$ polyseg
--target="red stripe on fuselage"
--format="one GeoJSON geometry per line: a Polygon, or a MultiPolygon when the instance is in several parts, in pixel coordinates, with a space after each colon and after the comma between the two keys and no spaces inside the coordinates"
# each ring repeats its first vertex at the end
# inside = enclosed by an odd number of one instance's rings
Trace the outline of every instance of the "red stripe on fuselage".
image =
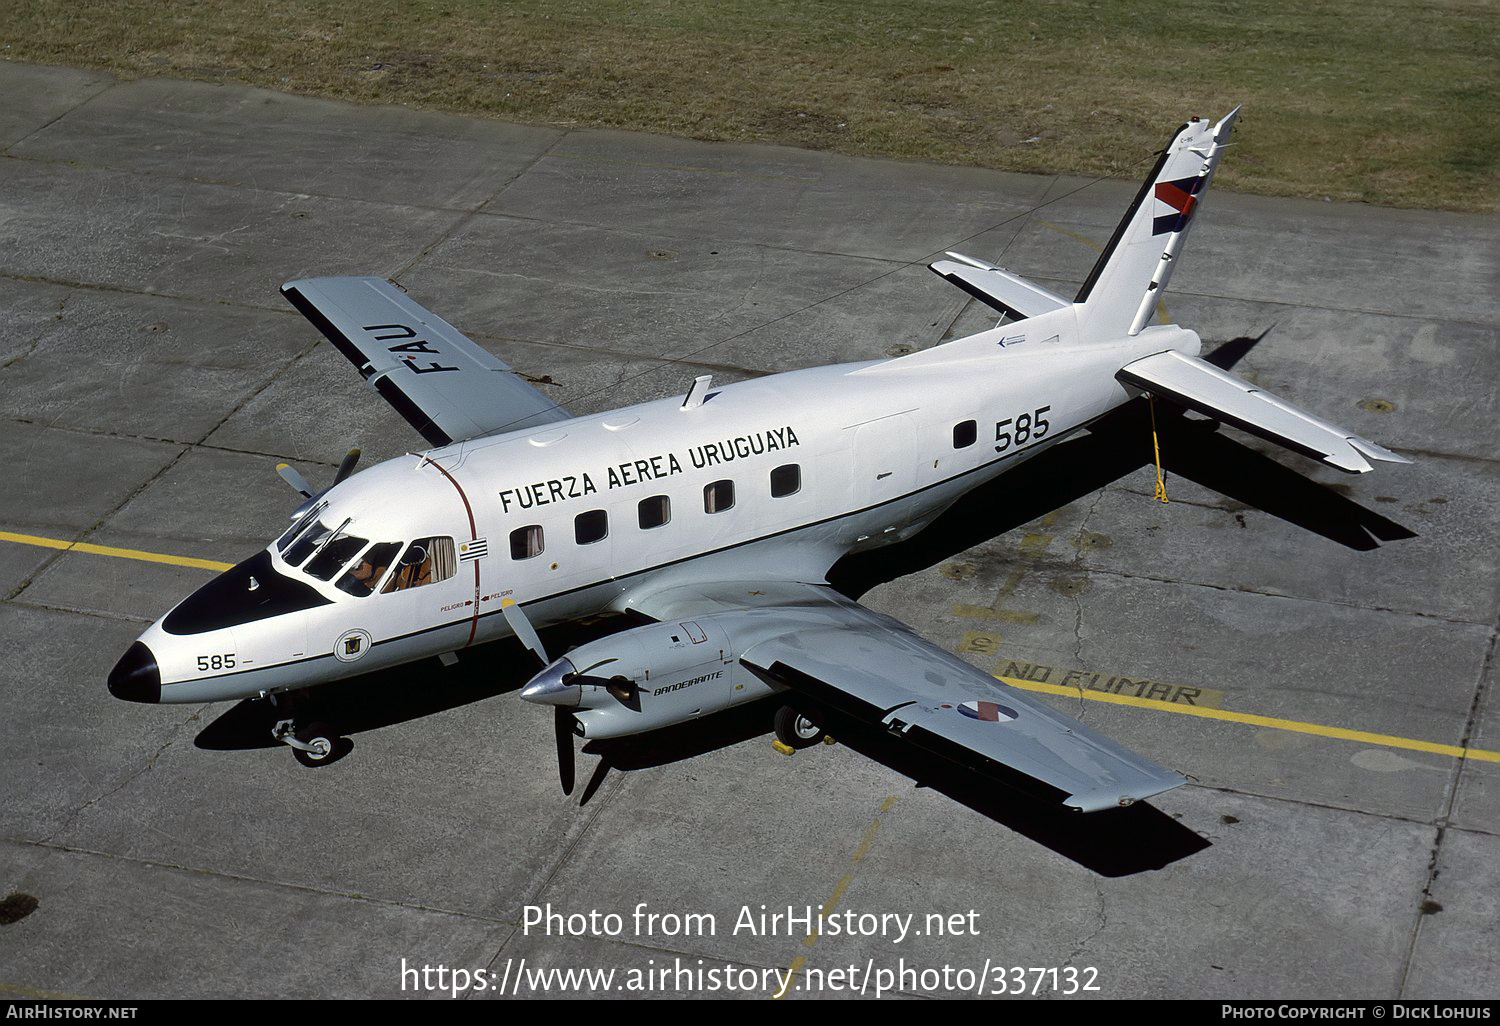
{"type": "MultiPolygon", "coordinates": [[[[481,601],[480,560],[475,558],[472,562],[474,569],[474,585],[473,614],[471,618],[471,629],[465,647],[472,644],[476,635],[481,601]]],[[[436,462],[428,459],[427,463],[440,471],[454,486],[463,502],[469,524],[471,535],[471,541],[477,540],[477,531],[471,505],[462,487],[446,469],[436,462]]]]}

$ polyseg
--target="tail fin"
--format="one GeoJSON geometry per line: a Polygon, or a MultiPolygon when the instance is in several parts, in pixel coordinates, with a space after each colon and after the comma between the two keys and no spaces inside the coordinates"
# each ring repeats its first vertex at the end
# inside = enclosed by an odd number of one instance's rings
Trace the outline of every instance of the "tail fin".
{"type": "Polygon", "coordinates": [[[1239,112],[1238,106],[1212,127],[1196,118],[1182,127],[1168,144],[1077,295],[1082,339],[1093,340],[1137,334],[1147,324],[1167,283],[1188,232],[1195,209],[1210,184],[1239,112]]]}

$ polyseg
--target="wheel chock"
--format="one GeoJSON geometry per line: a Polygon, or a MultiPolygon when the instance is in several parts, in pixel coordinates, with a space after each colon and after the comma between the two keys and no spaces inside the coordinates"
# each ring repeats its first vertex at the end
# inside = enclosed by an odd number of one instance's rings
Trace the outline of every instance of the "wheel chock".
{"type": "Polygon", "coordinates": [[[772,741],[771,747],[780,754],[787,756],[791,756],[796,754],[796,750],[778,739],[772,741]]]}

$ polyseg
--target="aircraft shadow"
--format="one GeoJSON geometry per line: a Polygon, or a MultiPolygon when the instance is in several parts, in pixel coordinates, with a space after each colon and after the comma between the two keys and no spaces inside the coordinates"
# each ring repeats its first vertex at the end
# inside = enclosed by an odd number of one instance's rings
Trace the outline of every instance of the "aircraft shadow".
{"type": "MultiPolygon", "coordinates": [[[[1115,878],[1158,869],[1210,847],[1210,841],[1146,803],[1084,815],[1038,799],[960,767],[926,756],[879,730],[833,717],[827,717],[840,744],[907,777],[918,787],[926,787],[1100,875],[1115,878]]],[[[600,756],[579,802],[587,805],[610,771],[631,772],[685,760],[725,747],[766,735],[778,699],[769,699],[687,724],[636,737],[587,742],[582,753],[600,756]]],[[[798,753],[802,759],[817,758],[820,748],[798,753]]]]}
{"type": "MultiPolygon", "coordinates": [[[[326,721],[341,734],[357,734],[389,727],[521,689],[541,667],[537,658],[512,637],[463,651],[456,665],[446,667],[433,658],[323,684],[300,695],[296,716],[299,722],[326,721]]],[[[264,749],[283,746],[269,733],[274,724],[288,715],[261,698],[242,700],[205,727],[195,738],[195,748],[220,751],[264,749]]],[[[620,616],[544,629],[538,633],[548,653],[555,653],[643,622],[634,616],[620,616]]],[[[538,717],[545,719],[549,712],[538,706],[538,717]]]]}
{"type": "MultiPolygon", "coordinates": [[[[835,587],[855,600],[874,587],[926,569],[1087,496],[1153,463],[1150,405],[1143,397],[1121,407],[1087,430],[961,498],[924,531],[903,543],[846,557],[833,567],[828,578],[835,587]]],[[[1156,418],[1166,476],[1185,478],[1248,508],[1253,508],[1351,549],[1370,550],[1385,542],[1417,537],[1415,532],[1339,493],[1342,485],[1324,486],[1219,431],[1219,424],[1158,405],[1156,418]]]]}

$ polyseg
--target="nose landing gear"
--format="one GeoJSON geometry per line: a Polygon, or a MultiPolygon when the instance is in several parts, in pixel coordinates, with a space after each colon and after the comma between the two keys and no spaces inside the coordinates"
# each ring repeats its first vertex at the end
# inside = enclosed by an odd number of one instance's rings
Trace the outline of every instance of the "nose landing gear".
{"type": "Polygon", "coordinates": [[[271,730],[274,739],[292,748],[294,756],[301,765],[312,768],[329,764],[343,754],[340,750],[340,738],[326,723],[315,721],[298,725],[295,715],[293,692],[280,695],[272,694],[267,696],[273,707],[279,712],[285,713],[287,717],[277,721],[271,730]]]}
{"type": "Polygon", "coordinates": [[[333,761],[338,747],[338,737],[325,724],[317,722],[297,727],[292,719],[277,721],[272,733],[274,738],[291,747],[297,762],[308,767],[316,767],[333,761]]]}

